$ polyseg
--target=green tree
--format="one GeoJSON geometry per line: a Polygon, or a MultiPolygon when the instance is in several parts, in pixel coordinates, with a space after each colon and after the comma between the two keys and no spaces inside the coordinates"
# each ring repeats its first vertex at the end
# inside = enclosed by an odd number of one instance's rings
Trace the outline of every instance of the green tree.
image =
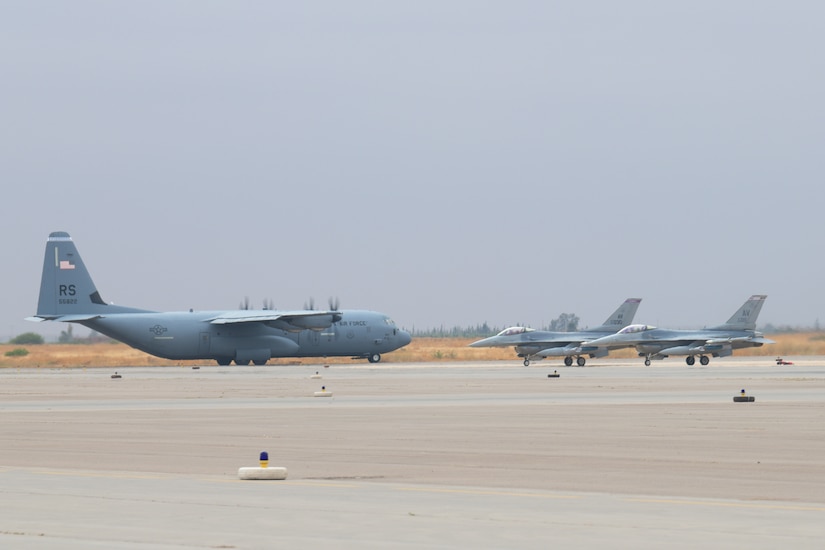
{"type": "Polygon", "coordinates": [[[73,327],[70,323],[66,330],[62,331],[58,339],[58,343],[70,343],[74,342],[73,331],[73,327]]]}
{"type": "Polygon", "coordinates": [[[40,335],[36,333],[32,332],[27,332],[19,335],[10,340],[10,344],[27,345],[38,345],[44,343],[44,338],[40,335]]]}
{"type": "Polygon", "coordinates": [[[550,323],[550,331],[569,332],[573,332],[578,329],[579,317],[571,313],[562,313],[559,317],[550,323]]]}

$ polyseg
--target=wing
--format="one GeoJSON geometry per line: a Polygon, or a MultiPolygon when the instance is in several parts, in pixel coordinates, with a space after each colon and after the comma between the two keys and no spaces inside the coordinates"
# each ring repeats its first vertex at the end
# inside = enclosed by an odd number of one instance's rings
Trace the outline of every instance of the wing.
{"type": "Polygon", "coordinates": [[[309,329],[314,330],[324,330],[342,318],[342,313],[338,311],[324,311],[308,310],[286,311],[260,310],[237,310],[224,312],[217,316],[204,320],[209,323],[222,325],[229,324],[240,324],[261,323],[276,328],[293,332],[309,329]]]}

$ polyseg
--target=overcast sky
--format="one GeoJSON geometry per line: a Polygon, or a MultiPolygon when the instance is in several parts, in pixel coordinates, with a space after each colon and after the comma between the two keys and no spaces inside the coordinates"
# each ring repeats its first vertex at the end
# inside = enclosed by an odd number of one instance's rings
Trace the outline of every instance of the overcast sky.
{"type": "Polygon", "coordinates": [[[35,312],[46,237],[56,229],[71,233],[105,301],[156,310],[233,309],[248,295],[256,308],[269,299],[280,309],[300,309],[310,296],[321,307],[334,295],[344,308],[382,310],[407,329],[476,324],[539,326],[566,312],[578,314],[584,326],[598,325],[627,297],[643,297],[636,321],[684,329],[723,322],[754,292],[770,295],[758,322],[810,326],[825,318],[823,239],[825,234],[825,3],[818,1],[607,1],[225,2],[4,1],[0,7],[0,174],[3,184],[1,226],[10,250],[0,276],[5,291],[0,310],[0,338],[47,327],[22,320],[35,312]]]}

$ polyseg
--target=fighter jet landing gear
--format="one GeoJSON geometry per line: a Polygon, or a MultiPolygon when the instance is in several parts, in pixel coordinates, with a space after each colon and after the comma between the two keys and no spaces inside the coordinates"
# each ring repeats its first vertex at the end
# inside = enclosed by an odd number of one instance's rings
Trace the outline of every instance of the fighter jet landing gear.
{"type": "Polygon", "coordinates": [[[651,362],[650,358],[650,354],[648,354],[645,358],[644,365],[647,366],[645,367],[650,366],[651,362]]]}
{"type": "Polygon", "coordinates": [[[524,368],[525,367],[529,367],[530,363],[530,360],[527,358],[526,357],[523,361],[524,368]]]}
{"type": "MultiPolygon", "coordinates": [[[[706,355],[701,355],[699,359],[702,366],[705,366],[709,364],[709,357],[705,356],[706,355]]],[[[693,356],[687,356],[686,359],[686,364],[689,366],[693,366],[695,363],[695,357],[693,356]]]]}
{"type": "Polygon", "coordinates": [[[572,366],[573,360],[574,359],[570,356],[566,356],[564,360],[564,363],[566,367],[572,366]]]}
{"type": "Polygon", "coordinates": [[[586,363],[586,359],[584,357],[580,356],[578,356],[576,362],[579,367],[584,367],[586,363]]]}

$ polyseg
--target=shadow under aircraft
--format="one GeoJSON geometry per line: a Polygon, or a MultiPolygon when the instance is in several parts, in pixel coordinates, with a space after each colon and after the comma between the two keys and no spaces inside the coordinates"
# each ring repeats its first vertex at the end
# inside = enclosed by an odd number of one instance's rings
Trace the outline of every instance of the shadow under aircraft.
{"type": "Polygon", "coordinates": [[[411,334],[398,328],[389,316],[379,312],[362,310],[250,310],[157,312],[109,304],[102,299],[80,256],[70,235],[65,232],[52,232],[46,244],[37,314],[27,320],[77,323],[152,355],[173,360],[215,360],[218,364],[263,365],[273,357],[315,357],[348,356],[367,359],[372,363],[380,362],[382,354],[394,351],[410,343],[411,334]]]}

